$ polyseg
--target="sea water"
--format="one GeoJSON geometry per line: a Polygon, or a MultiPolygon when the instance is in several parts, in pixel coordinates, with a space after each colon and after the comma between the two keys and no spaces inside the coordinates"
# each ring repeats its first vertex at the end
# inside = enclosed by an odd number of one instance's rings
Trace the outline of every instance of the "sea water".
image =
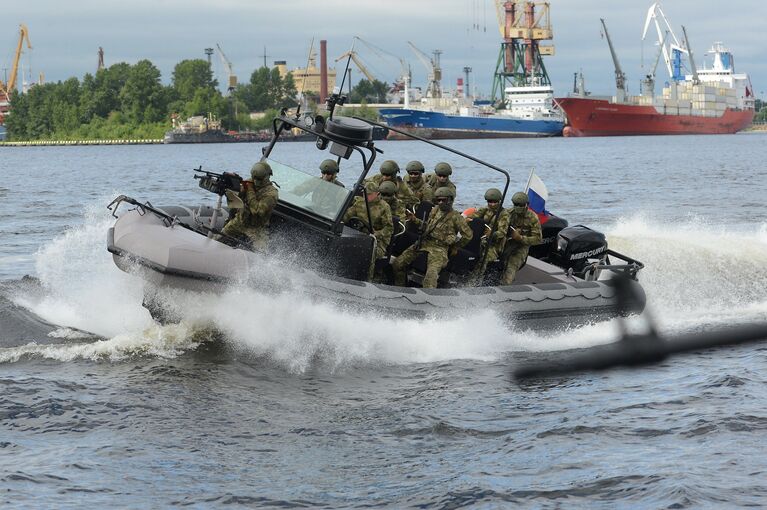
{"type": "MultiPolygon", "coordinates": [[[[178,506],[399,507],[672,507],[763,505],[767,502],[764,446],[765,352],[759,344],[674,357],[657,366],[549,379],[519,385],[510,377],[513,365],[616,340],[619,330],[615,320],[547,333],[526,330],[488,312],[462,318],[420,321],[349,312],[304,298],[299,290],[273,294],[234,286],[218,296],[178,293],[174,300],[183,317],[177,324],[158,325],[142,306],[143,282],[115,267],[106,248],[106,231],[115,220],[105,206],[120,193],[155,204],[213,204],[215,196],[197,187],[192,168],[245,173],[261,154],[261,144],[1,148],[0,202],[0,455],[0,499],[7,507],[178,506]]],[[[445,143],[508,170],[511,192],[523,189],[532,168],[549,187],[548,209],[570,221],[604,231],[611,248],[646,263],[639,277],[648,297],[648,315],[663,334],[669,335],[767,319],[767,172],[763,164],[764,133],[727,136],[631,137],[576,139],[451,141],[445,143]]],[[[397,141],[377,144],[385,151],[377,159],[421,160],[428,170],[441,160],[453,164],[458,209],[480,205],[485,189],[506,184],[501,175],[424,144],[397,141]]],[[[300,141],[281,148],[281,159],[312,172],[327,155],[300,141]]],[[[342,161],[340,179],[351,185],[352,172],[342,161]]],[[[629,326],[644,328],[642,316],[629,326]]]]}

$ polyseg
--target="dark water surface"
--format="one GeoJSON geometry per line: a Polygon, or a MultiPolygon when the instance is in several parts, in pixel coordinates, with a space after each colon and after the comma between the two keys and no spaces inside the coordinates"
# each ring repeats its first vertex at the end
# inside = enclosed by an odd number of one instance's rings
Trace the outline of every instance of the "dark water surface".
{"type": "MultiPolygon", "coordinates": [[[[0,498],[3,508],[321,507],[524,508],[718,508],[767,505],[766,351],[760,344],[675,357],[653,367],[550,379],[519,385],[509,377],[515,363],[565,356],[566,351],[614,341],[618,329],[613,321],[544,334],[511,327],[490,313],[454,320],[416,321],[346,313],[297,295],[270,295],[236,287],[219,296],[178,296],[188,313],[179,324],[159,326],[142,307],[142,282],[116,269],[106,251],[106,230],[113,220],[104,206],[120,192],[156,204],[214,203],[190,176],[192,167],[245,172],[260,153],[260,143],[182,146],[1,148],[0,158],[0,498]]],[[[603,229],[611,247],[646,262],[640,277],[648,296],[648,308],[663,332],[673,334],[744,321],[767,320],[767,170],[764,164],[766,134],[729,136],[633,137],[606,139],[497,140],[448,142],[511,171],[513,190],[523,188],[532,166],[549,187],[548,208],[571,221],[603,229]]],[[[429,169],[439,160],[453,162],[461,207],[477,205],[485,189],[500,182],[475,165],[409,142],[383,142],[384,159],[421,159],[429,169]]],[[[314,168],[325,155],[306,142],[285,149],[293,164],[314,168]]]]}

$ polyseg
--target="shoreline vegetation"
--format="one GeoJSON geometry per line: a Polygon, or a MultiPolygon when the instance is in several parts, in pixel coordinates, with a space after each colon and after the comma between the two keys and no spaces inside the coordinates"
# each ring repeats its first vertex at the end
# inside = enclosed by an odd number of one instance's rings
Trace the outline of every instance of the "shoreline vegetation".
{"type": "MultiPolygon", "coordinates": [[[[173,116],[182,122],[193,115],[212,116],[220,120],[224,131],[258,131],[270,128],[272,120],[282,108],[292,108],[298,105],[296,88],[292,75],[281,76],[277,68],[261,67],[253,71],[248,82],[239,84],[225,95],[220,92],[209,63],[201,58],[180,61],[173,69],[170,85],[162,85],[160,70],[150,60],[142,60],[133,65],[122,62],[84,76],[81,82],[76,76],[63,81],[32,86],[24,95],[15,90],[10,97],[11,112],[5,119],[6,139],[1,145],[72,145],[161,143],[165,133],[171,129],[173,116]]],[[[350,93],[350,103],[362,104],[357,109],[343,108],[338,113],[378,120],[378,111],[366,104],[385,102],[389,85],[377,80],[360,80],[350,93]]],[[[767,131],[767,108],[761,99],[756,98],[754,124],[744,131],[767,131]]],[[[317,97],[310,97],[308,109],[317,113],[317,97]]]]}
{"type": "MultiPolygon", "coordinates": [[[[11,113],[6,116],[7,141],[3,145],[19,142],[30,145],[37,141],[64,145],[106,142],[123,143],[138,140],[155,142],[163,139],[165,133],[172,128],[171,120],[174,116],[183,121],[195,115],[212,116],[221,121],[223,129],[229,131],[256,131],[270,127],[272,120],[281,108],[297,106],[295,85],[292,75],[280,76],[278,69],[263,67],[254,70],[248,82],[239,84],[225,96],[219,91],[209,63],[201,58],[180,61],[173,70],[170,85],[163,85],[159,69],[150,60],[141,60],[135,64],[119,63],[84,76],[81,82],[76,76],[63,81],[32,86],[24,95],[15,90],[10,97],[11,113]],[[250,112],[264,112],[257,118],[251,117],[250,112]]],[[[368,90],[387,90],[388,86],[384,83],[361,80],[352,92],[359,100],[373,102],[380,98],[369,94],[368,90]]],[[[362,113],[377,119],[377,110],[363,107],[362,113]]],[[[310,108],[316,110],[316,104],[310,103],[310,108]]]]}

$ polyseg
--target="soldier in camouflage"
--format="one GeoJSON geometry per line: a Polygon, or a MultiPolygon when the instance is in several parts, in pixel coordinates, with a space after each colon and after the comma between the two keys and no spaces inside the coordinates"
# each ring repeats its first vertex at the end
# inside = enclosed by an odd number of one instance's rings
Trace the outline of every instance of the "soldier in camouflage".
{"type": "Polygon", "coordinates": [[[502,280],[502,285],[511,285],[518,271],[526,260],[530,246],[540,244],[542,240],[542,234],[540,222],[537,215],[528,208],[528,196],[523,192],[517,192],[512,197],[513,208],[509,214],[509,237],[505,251],[509,252],[502,280]]]}
{"type": "Polygon", "coordinates": [[[484,197],[487,202],[487,207],[477,209],[469,218],[474,219],[481,219],[488,228],[487,237],[482,240],[479,263],[470,276],[470,281],[477,285],[481,284],[488,264],[501,256],[506,240],[506,235],[509,225],[509,211],[501,207],[502,192],[494,187],[486,191],[484,197]]]}
{"type": "Polygon", "coordinates": [[[321,177],[321,181],[314,179],[310,179],[297,186],[293,189],[293,193],[300,196],[311,194],[312,207],[322,213],[328,213],[337,212],[341,202],[345,199],[347,193],[340,189],[345,187],[337,178],[339,168],[337,162],[331,159],[325,159],[320,165],[321,177]],[[331,186],[327,186],[324,182],[335,184],[340,188],[335,188],[331,186]]]}
{"type": "Polygon", "coordinates": [[[473,234],[466,221],[458,212],[452,209],[454,195],[448,187],[442,187],[435,192],[435,201],[438,207],[434,208],[425,222],[420,220],[408,211],[408,220],[416,223],[421,228],[421,234],[417,243],[409,247],[395,259],[392,265],[395,277],[395,285],[402,286],[406,285],[406,272],[408,268],[421,252],[426,252],[428,256],[426,273],[423,282],[423,288],[436,288],[438,281],[439,273],[447,264],[450,250],[465,246],[471,239],[473,234]]]}
{"type": "MultiPolygon", "coordinates": [[[[393,221],[390,206],[380,198],[378,185],[373,182],[368,182],[365,186],[365,191],[367,195],[367,206],[364,197],[359,196],[355,197],[351,205],[344,215],[343,221],[348,224],[352,217],[362,221],[368,231],[373,234],[376,240],[376,246],[374,259],[385,257],[393,232],[393,221]],[[368,207],[370,212],[368,216],[368,207]]],[[[369,276],[372,277],[375,259],[371,263],[369,276]]]]}
{"type": "Polygon", "coordinates": [[[419,202],[433,202],[433,191],[423,176],[425,169],[423,165],[420,161],[412,161],[407,164],[406,169],[408,175],[404,177],[403,181],[408,187],[419,202]]]}
{"type": "Polygon", "coordinates": [[[447,187],[451,189],[454,197],[457,196],[457,190],[455,184],[450,180],[450,176],[452,173],[452,169],[451,165],[445,162],[440,162],[435,166],[434,173],[428,176],[428,183],[433,192],[442,187],[447,187]]]}
{"type": "Polygon", "coordinates": [[[397,197],[405,208],[411,208],[418,202],[409,188],[398,175],[400,169],[397,163],[392,160],[386,160],[381,165],[378,174],[368,178],[367,181],[371,181],[380,186],[381,182],[391,181],[397,186],[397,197]]]}
{"type": "Polygon", "coordinates": [[[383,181],[379,186],[379,192],[382,200],[388,204],[391,210],[392,215],[404,221],[406,216],[405,207],[396,195],[396,185],[391,181],[383,181]]]}
{"type": "Polygon", "coordinates": [[[223,233],[229,236],[240,239],[249,244],[254,250],[265,251],[267,246],[268,238],[267,230],[272,212],[278,200],[278,191],[272,184],[269,178],[272,174],[271,167],[265,162],[257,162],[251,169],[251,180],[242,180],[239,196],[243,203],[243,207],[239,209],[234,217],[226,223],[223,229],[223,233]]]}

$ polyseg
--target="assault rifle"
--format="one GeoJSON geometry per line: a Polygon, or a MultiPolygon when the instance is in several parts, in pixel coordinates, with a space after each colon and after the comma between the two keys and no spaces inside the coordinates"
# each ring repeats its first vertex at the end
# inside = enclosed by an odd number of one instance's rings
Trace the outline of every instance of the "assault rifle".
{"type": "MultiPolygon", "coordinates": [[[[416,251],[420,250],[420,249],[425,238],[428,235],[426,231],[427,227],[427,221],[430,215],[430,211],[428,214],[425,210],[422,218],[420,218],[421,224],[418,233],[418,238],[415,244],[416,251]]],[[[413,215],[415,215],[415,210],[413,210],[413,215]]]]}
{"type": "Polygon", "coordinates": [[[202,170],[201,166],[193,170],[195,173],[194,178],[199,180],[200,187],[220,196],[223,196],[229,189],[239,194],[243,178],[236,173],[230,172],[216,173],[202,170]]]}

